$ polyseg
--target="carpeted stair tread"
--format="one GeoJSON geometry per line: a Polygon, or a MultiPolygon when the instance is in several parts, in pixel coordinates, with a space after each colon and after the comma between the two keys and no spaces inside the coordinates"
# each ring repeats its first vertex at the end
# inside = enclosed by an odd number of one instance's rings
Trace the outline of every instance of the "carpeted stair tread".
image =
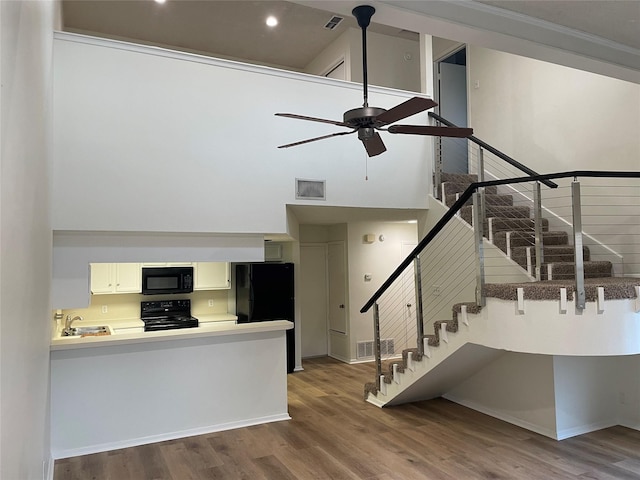
{"type": "MultiPolygon", "coordinates": [[[[487,296],[504,300],[517,301],[517,289],[522,287],[525,300],[559,300],[561,295],[560,289],[564,287],[567,291],[567,300],[573,300],[575,288],[575,279],[556,279],[537,282],[525,283],[497,284],[485,284],[485,292],[487,296]]],[[[604,287],[605,300],[636,298],[635,287],[640,285],[640,278],[630,277],[598,277],[585,279],[585,288],[586,300],[592,302],[597,300],[597,287],[604,287]]]]}
{"type": "Polygon", "coordinates": [[[440,341],[439,340],[439,336],[433,335],[426,335],[423,337],[427,338],[429,347],[430,346],[439,346],[440,341]]]}
{"type": "MultiPolygon", "coordinates": [[[[574,279],[575,277],[575,266],[573,262],[560,262],[547,264],[546,261],[542,271],[542,276],[543,280],[549,279],[548,274],[548,268],[551,268],[551,280],[574,279]]],[[[613,267],[611,262],[607,261],[585,261],[583,266],[585,278],[595,278],[612,277],[612,273],[613,267]]]]}
{"type": "Polygon", "coordinates": [[[424,355],[420,354],[417,348],[409,348],[403,350],[402,355],[404,365],[407,365],[408,361],[408,353],[411,352],[412,354],[412,359],[415,361],[421,361],[423,356],[424,355]]]}
{"type": "MultiPolygon", "coordinates": [[[[571,263],[575,261],[574,247],[571,245],[543,245],[543,254],[544,264],[571,263]]],[[[527,255],[526,251],[528,247],[513,247],[511,259],[526,269],[527,263],[527,255]]],[[[583,259],[585,262],[590,261],[590,251],[587,246],[583,246],[583,259]]],[[[531,258],[534,263],[536,257],[534,248],[531,248],[531,258]]]]}
{"type": "Polygon", "coordinates": [[[438,337],[439,336],[441,325],[445,325],[446,331],[454,333],[458,331],[458,324],[456,318],[451,320],[439,320],[433,322],[435,333],[438,337]]]}
{"type": "MultiPolygon", "coordinates": [[[[513,218],[530,219],[530,208],[527,206],[510,206],[486,205],[486,214],[487,218],[493,217],[497,217],[502,219],[507,218],[513,218]]],[[[467,223],[472,224],[472,206],[465,206],[460,209],[460,215],[467,223]]]]}
{"type": "MultiPolygon", "coordinates": [[[[510,249],[520,247],[535,246],[535,232],[531,230],[522,231],[500,231],[493,234],[493,244],[499,248],[504,252],[507,253],[508,249],[507,240],[507,236],[509,236],[510,249]]],[[[568,245],[568,235],[566,232],[556,231],[550,232],[542,232],[542,243],[544,246],[559,245],[568,245]]]]}
{"type": "Polygon", "coordinates": [[[368,398],[369,394],[376,395],[377,395],[378,391],[378,389],[376,383],[372,382],[366,382],[364,386],[364,400],[366,401],[368,398]]]}
{"type": "MultiPolygon", "coordinates": [[[[493,217],[490,222],[485,222],[485,232],[488,232],[490,225],[494,238],[497,233],[509,231],[516,232],[520,231],[527,232],[531,232],[535,231],[535,221],[531,218],[510,218],[502,217],[504,218],[493,217]]],[[[549,232],[549,222],[547,218],[542,218],[542,232],[549,232]]]]}
{"type": "MultiPolygon", "coordinates": [[[[441,184],[440,193],[444,192],[445,195],[460,193],[462,193],[467,189],[470,184],[466,183],[445,182],[441,184]]],[[[497,186],[489,186],[485,188],[485,194],[497,194],[497,186]]]]}
{"type": "MultiPolygon", "coordinates": [[[[511,195],[489,194],[485,194],[485,205],[513,206],[513,196],[511,195]]],[[[451,207],[457,200],[457,194],[447,194],[445,201],[445,206],[451,207]]],[[[473,198],[470,198],[464,205],[471,205],[473,202],[473,198]]]]}
{"type": "Polygon", "coordinates": [[[447,182],[466,184],[474,183],[478,181],[478,177],[477,174],[452,173],[445,172],[441,172],[440,176],[440,180],[442,183],[447,182]]]}

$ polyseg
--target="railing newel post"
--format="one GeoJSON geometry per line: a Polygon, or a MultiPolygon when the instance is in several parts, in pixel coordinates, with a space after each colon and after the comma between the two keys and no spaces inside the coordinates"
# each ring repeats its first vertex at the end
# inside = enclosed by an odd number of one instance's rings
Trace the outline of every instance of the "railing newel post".
{"type": "Polygon", "coordinates": [[[573,226],[574,248],[574,266],[575,278],[576,300],[576,308],[582,310],[585,308],[586,300],[584,276],[583,240],[582,235],[582,221],[581,206],[580,183],[575,177],[571,185],[573,226]]]}
{"type": "Polygon", "coordinates": [[[542,222],[542,216],[541,183],[537,180],[534,185],[534,212],[535,252],[536,261],[535,270],[535,276],[537,281],[541,280],[542,265],[544,262],[543,243],[542,222]]]}
{"type": "Polygon", "coordinates": [[[476,258],[476,304],[481,307],[486,306],[485,285],[484,252],[483,238],[484,220],[486,216],[485,211],[484,187],[480,187],[473,195],[473,220],[474,238],[476,258]]]}
{"type": "Polygon", "coordinates": [[[380,378],[382,374],[381,350],[380,339],[380,330],[379,307],[377,302],[373,304],[374,332],[374,353],[376,365],[376,387],[379,392],[381,387],[380,378]]]}
{"type": "MultiPolygon", "coordinates": [[[[478,156],[478,171],[477,173],[479,182],[484,182],[485,180],[484,167],[484,151],[483,147],[479,145],[478,148],[479,149],[478,156]]],[[[483,189],[484,191],[484,186],[483,189]]]]}
{"type": "Polygon", "coordinates": [[[424,323],[422,293],[422,276],[421,269],[420,254],[417,254],[414,260],[415,293],[416,297],[416,324],[417,328],[416,333],[417,338],[416,341],[418,351],[420,355],[424,355],[424,346],[423,342],[424,334],[424,323]]]}

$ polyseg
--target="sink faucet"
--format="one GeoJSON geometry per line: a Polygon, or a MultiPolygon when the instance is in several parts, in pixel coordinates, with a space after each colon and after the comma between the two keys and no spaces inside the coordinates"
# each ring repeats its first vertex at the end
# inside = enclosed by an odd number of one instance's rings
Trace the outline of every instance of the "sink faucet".
{"type": "Polygon", "coordinates": [[[78,316],[74,316],[72,319],[70,315],[67,315],[65,321],[65,326],[63,331],[66,333],[71,333],[72,323],[77,320],[82,321],[84,317],[78,316]]]}

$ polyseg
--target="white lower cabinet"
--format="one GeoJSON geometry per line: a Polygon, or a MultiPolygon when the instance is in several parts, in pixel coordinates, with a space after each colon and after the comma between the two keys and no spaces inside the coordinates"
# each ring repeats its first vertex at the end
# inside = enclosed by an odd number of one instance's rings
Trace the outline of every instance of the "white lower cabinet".
{"type": "Polygon", "coordinates": [[[230,289],[231,287],[230,276],[230,263],[226,262],[200,262],[194,264],[194,275],[195,279],[194,284],[194,290],[207,290],[230,289]]]}
{"type": "Polygon", "coordinates": [[[120,263],[116,264],[108,263],[91,263],[91,294],[141,293],[141,267],[139,263],[120,263]]]}

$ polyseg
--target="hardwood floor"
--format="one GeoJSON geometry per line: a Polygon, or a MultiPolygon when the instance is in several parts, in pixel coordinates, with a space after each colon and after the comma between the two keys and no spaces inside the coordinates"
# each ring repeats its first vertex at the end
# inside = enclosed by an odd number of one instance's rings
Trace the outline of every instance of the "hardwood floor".
{"type": "Polygon", "coordinates": [[[305,360],[304,371],[288,375],[291,420],[56,461],[54,480],[89,479],[137,480],[242,479],[253,480],[326,479],[404,480],[409,479],[595,479],[599,480],[640,479],[640,432],[622,427],[614,427],[558,442],[439,398],[384,410],[362,401],[363,384],[373,378],[373,366],[369,364],[349,365],[327,358],[305,360]]]}

